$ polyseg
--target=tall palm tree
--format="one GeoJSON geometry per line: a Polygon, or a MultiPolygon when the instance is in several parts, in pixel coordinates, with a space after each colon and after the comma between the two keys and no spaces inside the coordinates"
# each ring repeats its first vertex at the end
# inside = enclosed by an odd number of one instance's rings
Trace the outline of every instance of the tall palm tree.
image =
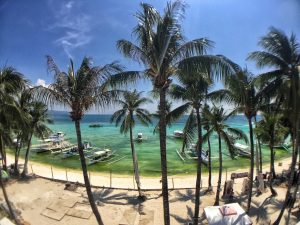
{"type": "Polygon", "coordinates": [[[39,138],[43,138],[47,136],[51,133],[51,129],[47,127],[47,124],[51,124],[53,121],[49,118],[47,113],[48,109],[47,105],[41,102],[37,101],[32,101],[34,102],[30,102],[29,112],[30,116],[30,120],[26,130],[26,138],[27,146],[25,154],[25,158],[24,167],[21,175],[25,178],[28,173],[28,165],[30,149],[32,141],[32,137],[35,136],[39,138]]]}
{"type": "Polygon", "coordinates": [[[200,201],[200,192],[201,172],[202,160],[201,156],[202,146],[202,125],[200,111],[201,106],[206,96],[207,90],[211,82],[209,79],[205,80],[201,74],[190,74],[188,76],[183,74],[180,78],[180,84],[172,84],[170,91],[171,96],[175,99],[181,100],[184,104],[173,110],[174,111],[181,112],[182,115],[189,111],[189,118],[188,118],[185,126],[184,131],[185,136],[183,144],[184,145],[191,140],[194,132],[193,131],[191,135],[188,131],[193,130],[195,124],[191,121],[196,121],[197,133],[197,141],[196,150],[198,154],[197,167],[197,173],[195,193],[195,205],[194,220],[194,224],[198,224],[199,213],[200,201]]]}
{"type": "MultiPolygon", "coordinates": [[[[171,77],[177,74],[177,70],[181,61],[184,63],[182,69],[188,70],[192,66],[203,69],[211,66],[212,62],[215,65],[214,70],[218,69],[217,65],[226,68],[227,64],[222,62],[221,57],[205,55],[206,51],[213,43],[205,38],[196,39],[190,42],[186,42],[182,33],[181,22],[185,10],[185,6],[182,1],[177,0],[173,2],[168,2],[163,14],[162,15],[152,6],[145,3],[141,3],[141,10],[136,15],[138,21],[137,25],[132,32],[136,39],[136,44],[127,40],[120,40],[116,43],[118,48],[124,56],[145,65],[144,76],[151,79],[155,90],[159,91],[159,110],[160,118],[159,122],[160,144],[162,182],[162,189],[164,216],[164,225],[170,225],[168,190],[167,173],[166,142],[166,93],[172,81],[171,77]],[[192,57],[188,62],[183,60],[192,57]]],[[[221,72],[228,72],[228,70],[218,70],[222,74],[221,72]]]]}
{"type": "Polygon", "coordinates": [[[130,136],[131,152],[132,154],[134,173],[139,195],[139,198],[144,198],[141,192],[140,181],[139,171],[138,164],[138,160],[134,145],[133,134],[133,128],[135,125],[135,117],[144,125],[148,126],[151,122],[151,114],[145,109],[140,107],[144,105],[153,102],[149,99],[141,96],[143,92],[137,92],[135,89],[133,92],[125,91],[123,95],[124,99],[122,100],[117,100],[117,103],[123,107],[114,113],[111,118],[111,122],[115,122],[117,127],[121,122],[120,132],[126,134],[129,130],[130,136]]]}
{"type": "Polygon", "coordinates": [[[23,75],[11,67],[5,67],[0,69],[0,152],[2,160],[3,169],[6,170],[7,165],[6,162],[6,156],[5,145],[11,144],[11,140],[10,136],[11,130],[11,125],[12,118],[18,118],[20,115],[20,113],[16,106],[15,101],[15,95],[20,91],[26,87],[27,81],[25,80],[23,75]]]}
{"type": "MultiPolygon", "coordinates": [[[[212,191],[213,187],[212,186],[212,170],[211,153],[211,147],[210,138],[211,137],[207,136],[208,151],[208,166],[207,164],[209,174],[208,181],[208,190],[206,191],[212,191]]],[[[205,104],[202,111],[203,115],[203,127],[205,131],[206,129],[206,133],[210,130],[210,126],[211,126],[209,119],[209,116],[211,109],[208,104],[205,104]]]]}
{"type": "Polygon", "coordinates": [[[217,189],[215,202],[214,205],[219,205],[219,198],[222,179],[222,168],[223,170],[222,161],[223,161],[222,156],[222,138],[225,143],[229,152],[229,153],[232,158],[236,155],[235,150],[233,145],[235,139],[243,139],[247,144],[248,142],[248,138],[245,133],[241,130],[236,128],[232,128],[224,122],[231,116],[233,112],[226,114],[223,107],[218,107],[214,106],[211,110],[206,112],[206,116],[207,120],[209,120],[211,125],[209,130],[207,132],[203,137],[204,140],[206,140],[215,132],[216,132],[218,136],[219,154],[219,173],[217,189]]]}
{"type": "Polygon", "coordinates": [[[250,151],[251,155],[250,162],[250,181],[249,188],[250,190],[248,195],[247,208],[247,213],[250,209],[251,205],[253,183],[254,173],[254,139],[252,119],[256,116],[260,105],[262,104],[263,96],[266,91],[265,89],[259,90],[256,86],[256,80],[252,74],[246,69],[242,70],[237,64],[236,66],[236,73],[232,76],[228,77],[228,78],[225,82],[226,87],[228,88],[228,92],[229,100],[230,101],[237,105],[236,111],[244,113],[245,117],[247,118],[249,130],[250,144],[250,151]]]}
{"type": "Polygon", "coordinates": [[[98,66],[92,67],[90,58],[84,57],[79,69],[75,71],[72,59],[67,72],[61,72],[58,67],[50,56],[47,56],[47,62],[48,68],[54,75],[54,82],[47,87],[39,87],[35,89],[37,97],[50,104],[58,103],[70,109],[70,117],[75,124],[77,138],[77,142],[85,185],[90,205],[98,223],[99,224],[103,225],[103,222],[96,205],[94,199],[91,189],[90,183],[87,172],[87,168],[83,149],[80,125],[80,122],[86,112],[95,106],[102,107],[106,107],[111,104],[112,101],[116,96],[118,92],[110,90],[109,87],[110,76],[114,73],[119,73],[122,69],[120,65],[115,63],[108,64],[102,67],[98,66]]]}
{"type": "Polygon", "coordinates": [[[284,211],[290,198],[293,174],[295,173],[295,167],[297,159],[299,141],[298,137],[299,123],[299,111],[300,107],[296,100],[299,99],[299,79],[300,51],[299,42],[297,42],[296,35],[292,33],[290,37],[289,37],[282,31],[273,27],[271,27],[268,33],[260,39],[258,44],[262,47],[262,51],[257,51],[250,53],[248,58],[255,61],[259,68],[273,68],[272,70],[263,74],[261,79],[269,81],[270,86],[276,86],[275,84],[281,85],[288,82],[289,86],[289,91],[285,93],[287,109],[290,109],[289,119],[293,127],[293,150],[291,168],[291,174],[288,187],[284,204],[277,219],[273,224],[278,225],[282,217],[284,211]]]}
{"type": "Polygon", "coordinates": [[[273,180],[276,176],[274,163],[275,159],[274,145],[277,143],[281,142],[284,138],[287,131],[288,131],[280,122],[282,118],[282,115],[270,110],[266,113],[262,113],[262,121],[260,121],[255,129],[255,131],[260,139],[265,142],[268,143],[270,150],[270,171],[271,175],[270,184],[270,188],[273,196],[277,196],[277,193],[273,188],[272,184],[273,180]]]}

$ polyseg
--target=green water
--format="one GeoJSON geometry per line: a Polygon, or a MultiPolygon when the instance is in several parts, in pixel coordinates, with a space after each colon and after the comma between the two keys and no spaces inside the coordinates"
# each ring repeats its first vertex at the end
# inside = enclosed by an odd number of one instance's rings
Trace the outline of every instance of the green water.
{"type": "MultiPolygon", "coordinates": [[[[129,136],[120,134],[119,127],[109,123],[110,115],[87,115],[81,123],[82,139],[89,141],[95,146],[100,147],[109,147],[118,154],[117,158],[126,156],[123,159],[110,165],[101,162],[87,167],[90,171],[101,172],[107,172],[111,171],[118,174],[132,174],[132,163],[129,136]],[[101,122],[104,127],[95,128],[91,128],[87,125],[94,122],[101,122]]],[[[160,162],[159,139],[159,134],[153,134],[154,126],[145,127],[137,123],[134,129],[135,136],[141,131],[145,140],[141,143],[135,142],[135,147],[137,152],[140,172],[142,176],[160,176],[160,162]]],[[[181,150],[182,140],[174,139],[172,136],[174,130],[182,130],[184,125],[185,117],[171,127],[167,129],[167,151],[168,171],[169,175],[177,175],[192,174],[196,173],[196,161],[194,160],[183,162],[176,153],[176,149],[181,150]]],[[[50,154],[49,152],[41,153],[37,153],[31,152],[30,160],[63,168],[76,169],[80,169],[80,161],[78,155],[70,158],[62,159],[60,154],[58,155],[50,154]]],[[[55,123],[48,126],[54,131],[63,131],[66,135],[67,140],[72,143],[76,144],[76,138],[75,127],[66,113],[51,113],[55,123]]],[[[240,158],[233,160],[226,155],[227,149],[223,144],[223,167],[230,171],[244,167],[249,167],[250,160],[245,158],[240,158]]],[[[217,138],[215,134],[211,139],[212,153],[212,165],[215,172],[218,168],[218,149],[217,138]]],[[[236,116],[228,121],[228,124],[241,129],[248,133],[247,123],[243,116],[236,116]]],[[[276,150],[276,159],[287,157],[290,154],[284,150],[276,150]]],[[[268,148],[263,148],[263,162],[268,163],[270,158],[268,148]]],[[[203,165],[203,172],[207,172],[207,168],[203,165]]],[[[204,149],[207,149],[207,144],[204,144],[204,149]]],[[[38,142],[34,139],[34,144],[38,142]]]]}

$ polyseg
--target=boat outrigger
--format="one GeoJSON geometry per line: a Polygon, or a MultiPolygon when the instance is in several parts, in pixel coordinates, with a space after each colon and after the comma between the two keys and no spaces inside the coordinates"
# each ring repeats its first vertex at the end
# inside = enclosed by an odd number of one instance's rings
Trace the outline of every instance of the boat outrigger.
{"type": "Polygon", "coordinates": [[[236,143],[234,144],[234,148],[235,148],[237,152],[240,157],[245,157],[249,158],[251,157],[251,153],[249,151],[249,146],[238,143],[236,143]]]}

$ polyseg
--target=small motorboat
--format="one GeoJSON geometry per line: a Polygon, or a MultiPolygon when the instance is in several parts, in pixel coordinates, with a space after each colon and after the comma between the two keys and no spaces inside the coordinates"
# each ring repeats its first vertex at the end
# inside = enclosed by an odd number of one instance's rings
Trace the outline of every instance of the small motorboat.
{"type": "Polygon", "coordinates": [[[136,139],[137,142],[142,142],[143,140],[143,134],[142,133],[138,133],[136,139]]]}
{"type": "Polygon", "coordinates": [[[184,132],[180,130],[175,130],[173,133],[173,137],[176,138],[183,138],[184,136],[184,132]]]}

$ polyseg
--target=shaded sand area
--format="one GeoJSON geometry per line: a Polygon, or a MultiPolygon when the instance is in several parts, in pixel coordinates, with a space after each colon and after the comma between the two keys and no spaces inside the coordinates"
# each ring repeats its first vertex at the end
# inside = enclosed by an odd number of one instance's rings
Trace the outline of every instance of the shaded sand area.
{"type": "MultiPolygon", "coordinates": [[[[64,190],[65,186],[64,184],[40,178],[34,178],[27,181],[19,181],[8,184],[7,190],[11,200],[22,213],[23,219],[33,225],[44,225],[48,224],[59,225],[69,225],[96,224],[95,218],[92,214],[87,200],[87,196],[84,187],[79,187],[74,191],[64,190]]],[[[136,191],[121,190],[101,188],[93,188],[94,195],[105,224],[114,225],[122,224],[145,225],[158,225],[163,224],[163,219],[162,198],[159,191],[148,191],[144,192],[148,199],[144,202],[138,201],[136,191]]],[[[250,214],[253,224],[269,224],[270,220],[274,221],[278,214],[285,194],[285,188],[281,187],[275,187],[279,195],[275,198],[268,198],[270,191],[268,191],[259,196],[253,196],[253,202],[250,214]]],[[[173,190],[169,192],[170,196],[170,202],[171,224],[185,224],[190,221],[193,214],[194,204],[194,192],[191,188],[184,190],[173,190]]],[[[236,180],[234,186],[235,196],[233,202],[239,202],[244,208],[246,205],[246,196],[240,194],[242,184],[241,180],[236,180]]],[[[201,197],[201,216],[203,213],[203,208],[214,203],[214,194],[207,194],[201,197]]],[[[297,209],[292,210],[289,224],[292,225],[300,218],[297,209]]],[[[287,213],[285,213],[281,224],[285,224],[287,213]]],[[[202,217],[203,224],[207,224],[207,221],[202,217]]],[[[223,199],[220,204],[224,204],[223,199]]]]}
{"type": "MultiPolygon", "coordinates": [[[[64,224],[68,225],[97,224],[88,204],[87,196],[84,187],[79,187],[73,191],[64,190],[65,183],[52,181],[52,179],[34,178],[26,181],[13,181],[7,185],[7,190],[11,200],[22,213],[22,217],[31,224],[36,225],[44,225],[49,224],[60,225],[64,224]]],[[[144,191],[148,199],[144,202],[137,200],[137,192],[129,189],[135,188],[132,177],[117,176],[112,179],[112,184],[110,184],[110,174],[92,173],[91,178],[92,184],[101,187],[93,188],[94,195],[105,224],[114,225],[114,224],[151,225],[156,225],[163,224],[163,213],[161,191],[152,190],[144,191]],[[110,186],[115,188],[106,188],[110,186]]],[[[175,176],[169,178],[169,188],[183,188],[176,190],[169,190],[170,202],[171,224],[184,224],[192,218],[194,206],[194,193],[195,177],[190,174],[186,176],[175,176]]],[[[277,198],[268,198],[271,193],[268,189],[262,195],[256,196],[254,191],[252,207],[250,214],[253,224],[260,224],[264,225],[276,219],[284,199],[286,191],[285,185],[280,186],[274,186],[278,193],[277,198]]],[[[207,186],[207,176],[205,173],[202,180],[203,187],[201,193],[201,219],[203,224],[208,224],[203,215],[203,207],[214,205],[215,193],[209,194],[205,194],[205,186],[207,186]]],[[[233,188],[234,190],[234,198],[230,202],[239,202],[244,209],[246,205],[247,196],[241,193],[243,185],[243,179],[235,179],[233,188]]],[[[158,178],[144,178],[141,180],[143,189],[161,189],[161,184],[158,178]]],[[[33,163],[34,173],[50,178],[52,177],[49,167],[39,164],[33,163]]],[[[297,202],[297,208],[293,209],[290,215],[290,225],[296,224],[300,219],[300,215],[297,202]]],[[[285,159],[275,163],[277,172],[278,173],[289,167],[290,159],[285,159]],[[280,162],[283,166],[278,166],[280,162]]],[[[82,182],[82,175],[80,171],[68,171],[68,180],[77,181],[82,182]]],[[[66,179],[65,171],[54,168],[53,170],[55,179],[66,179]]],[[[213,174],[213,185],[215,188],[217,181],[217,174],[213,174]]],[[[287,212],[285,213],[281,224],[286,224],[287,212]]],[[[229,200],[222,199],[220,205],[229,203],[229,200]]],[[[247,169],[232,171],[233,172],[247,172],[247,169]]],[[[226,178],[226,174],[224,171],[223,175],[222,186],[226,178]]],[[[227,172],[227,179],[230,179],[231,172],[227,172]]],[[[263,171],[268,171],[268,167],[266,164],[263,171]]],[[[3,200],[2,192],[0,196],[3,200]]]]}

